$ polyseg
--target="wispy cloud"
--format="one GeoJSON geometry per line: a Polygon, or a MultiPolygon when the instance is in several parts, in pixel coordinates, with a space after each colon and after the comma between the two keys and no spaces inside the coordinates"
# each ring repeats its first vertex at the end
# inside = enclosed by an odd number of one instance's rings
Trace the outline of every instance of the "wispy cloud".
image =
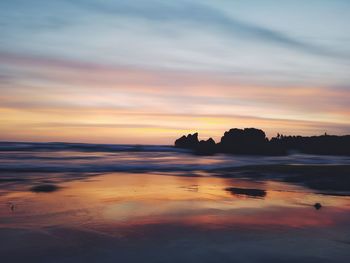
{"type": "Polygon", "coordinates": [[[348,115],[347,105],[350,98],[347,88],[336,88],[336,86],[302,86],[296,85],[284,86],[254,85],[241,83],[233,76],[225,76],[221,74],[199,72],[190,73],[178,71],[141,69],[84,63],[61,59],[57,60],[53,59],[4,54],[0,54],[0,58],[10,67],[15,67],[15,71],[1,83],[2,93],[0,97],[3,107],[27,109],[85,109],[129,109],[141,111],[160,111],[170,113],[180,113],[197,114],[201,112],[207,114],[235,114],[252,115],[263,117],[279,118],[283,115],[291,119],[320,120],[330,118],[337,122],[344,122],[348,115]]]}
{"type": "Polygon", "coordinates": [[[209,28],[226,33],[233,38],[245,38],[254,41],[258,41],[270,43],[303,52],[311,54],[349,60],[350,56],[345,53],[298,39],[287,34],[276,30],[251,23],[239,20],[220,9],[207,5],[201,3],[203,2],[182,0],[176,1],[160,1],[154,0],[145,2],[141,0],[133,1],[119,1],[115,2],[109,1],[97,1],[89,0],[85,1],[77,0],[65,0],[73,4],[78,4],[80,7],[110,15],[138,19],[144,19],[158,23],[170,22],[174,22],[184,26],[189,23],[195,25],[198,30],[206,30],[209,28]]]}

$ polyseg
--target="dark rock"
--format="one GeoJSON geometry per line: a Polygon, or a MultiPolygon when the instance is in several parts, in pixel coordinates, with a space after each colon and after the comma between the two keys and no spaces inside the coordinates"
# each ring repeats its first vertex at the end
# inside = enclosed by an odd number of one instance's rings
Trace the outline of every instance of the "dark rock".
{"type": "Polygon", "coordinates": [[[316,210],[318,210],[322,208],[322,205],[319,203],[315,203],[314,206],[316,210]]]}
{"type": "Polygon", "coordinates": [[[216,153],[217,149],[216,150],[216,145],[215,141],[211,138],[209,138],[209,139],[205,141],[206,140],[201,140],[197,146],[195,150],[196,154],[203,155],[211,155],[216,153]]]}
{"type": "Polygon", "coordinates": [[[226,188],[226,191],[229,191],[231,194],[236,195],[242,195],[250,197],[257,197],[262,198],[266,196],[266,191],[264,190],[259,189],[243,188],[238,188],[233,187],[229,188],[226,188]]]}
{"type": "Polygon", "coordinates": [[[194,133],[193,135],[189,134],[187,136],[183,136],[175,141],[175,147],[181,148],[194,149],[198,146],[199,142],[198,137],[198,133],[194,133]]]}
{"type": "Polygon", "coordinates": [[[279,135],[270,139],[269,144],[270,149],[277,149],[281,152],[299,152],[309,154],[337,155],[350,155],[350,135],[340,136],[329,135],[325,134],[326,135],[318,136],[305,137],[301,136],[287,136],[279,135]]]}
{"type": "Polygon", "coordinates": [[[284,136],[279,134],[269,140],[266,137],[265,132],[259,129],[252,128],[238,129],[235,128],[225,132],[221,140],[217,145],[212,138],[206,141],[198,141],[198,133],[191,135],[183,136],[175,141],[175,147],[191,149],[198,154],[212,154],[220,152],[221,153],[241,154],[260,155],[282,155],[293,152],[297,152],[309,154],[342,155],[346,155],[350,156],[350,135],[340,136],[327,135],[306,137],[300,136],[284,136]]]}
{"type": "Polygon", "coordinates": [[[221,152],[240,154],[262,154],[267,152],[268,140],[263,130],[252,128],[246,128],[244,129],[232,129],[225,133],[221,140],[219,148],[221,152]]]}
{"type": "Polygon", "coordinates": [[[34,186],[30,188],[30,191],[38,193],[43,192],[47,193],[52,192],[59,190],[59,187],[53,184],[44,184],[40,185],[34,186]]]}

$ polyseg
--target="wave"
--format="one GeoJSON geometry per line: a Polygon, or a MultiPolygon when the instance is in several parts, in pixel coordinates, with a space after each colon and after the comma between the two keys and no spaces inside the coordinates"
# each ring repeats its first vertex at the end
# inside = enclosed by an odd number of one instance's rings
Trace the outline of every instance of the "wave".
{"type": "Polygon", "coordinates": [[[99,144],[77,143],[50,142],[48,143],[26,142],[0,142],[0,152],[7,151],[70,151],[93,152],[152,152],[192,152],[189,150],[176,148],[172,146],[160,145],[146,145],[114,144],[99,144]]]}
{"type": "Polygon", "coordinates": [[[158,154],[151,155],[146,153],[141,153],[137,155],[134,153],[121,153],[123,154],[109,155],[104,157],[100,156],[91,156],[88,158],[85,156],[71,158],[67,157],[62,158],[53,156],[49,158],[38,156],[23,156],[20,158],[11,155],[6,158],[0,159],[0,173],[97,173],[120,172],[132,172],[136,173],[143,172],[192,172],[201,171],[208,172],[218,170],[245,166],[268,165],[350,165],[350,158],[339,158],[335,157],[327,158],[323,156],[310,156],[296,155],[285,157],[267,157],[263,158],[236,156],[225,156],[225,155],[203,158],[189,155],[180,154],[174,155],[174,153],[158,154]]]}
{"type": "Polygon", "coordinates": [[[198,156],[194,155],[189,151],[169,146],[145,145],[125,145],[103,144],[65,143],[34,143],[0,142],[0,171],[2,175],[9,173],[94,173],[121,172],[180,172],[211,171],[219,169],[224,169],[241,166],[258,165],[284,164],[295,165],[350,165],[350,157],[342,156],[319,156],[315,155],[295,154],[284,156],[246,156],[218,154],[211,156],[198,156]]]}

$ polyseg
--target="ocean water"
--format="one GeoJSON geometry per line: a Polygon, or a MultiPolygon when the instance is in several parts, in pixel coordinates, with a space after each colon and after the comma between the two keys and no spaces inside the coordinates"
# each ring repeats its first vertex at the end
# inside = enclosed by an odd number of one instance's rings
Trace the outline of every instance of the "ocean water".
{"type": "Polygon", "coordinates": [[[342,156],[317,156],[296,154],[277,157],[218,155],[212,156],[195,156],[188,151],[166,146],[103,145],[62,143],[2,143],[0,145],[0,262],[350,262],[350,193],[335,194],[322,192],[296,183],[289,183],[283,180],[283,171],[278,175],[253,176],[236,173],[228,175],[229,169],[253,165],[284,165],[303,166],[350,165],[350,158],[342,156]],[[317,209],[314,203],[321,203],[321,208],[317,209]]]}
{"type": "Polygon", "coordinates": [[[350,156],[320,156],[314,155],[294,154],[286,156],[271,157],[261,156],[236,156],[220,154],[212,156],[198,156],[194,155],[188,150],[180,149],[169,146],[116,145],[81,144],[67,143],[8,143],[2,142],[0,145],[0,172],[56,172],[60,173],[71,172],[84,173],[117,172],[125,171],[136,172],[158,172],[162,171],[177,172],[185,172],[208,171],[218,169],[251,165],[289,164],[296,165],[331,165],[350,164],[350,156]]]}

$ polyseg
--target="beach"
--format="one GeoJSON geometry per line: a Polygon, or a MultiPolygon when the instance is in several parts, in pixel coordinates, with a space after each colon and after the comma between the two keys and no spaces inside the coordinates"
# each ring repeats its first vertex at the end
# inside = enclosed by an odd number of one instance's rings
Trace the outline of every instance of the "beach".
{"type": "Polygon", "coordinates": [[[350,232],[350,192],[345,181],[341,184],[329,184],[349,174],[350,157],[330,156],[293,155],[277,157],[238,156],[230,155],[197,156],[185,151],[166,146],[143,146],[59,144],[40,144],[2,143],[0,155],[0,204],[0,254],[4,262],[141,262],[296,262],[347,262],[349,257],[350,232]],[[326,180],[329,188],[322,188],[322,181],[326,180]],[[318,173],[320,183],[314,178],[318,173]]]}

